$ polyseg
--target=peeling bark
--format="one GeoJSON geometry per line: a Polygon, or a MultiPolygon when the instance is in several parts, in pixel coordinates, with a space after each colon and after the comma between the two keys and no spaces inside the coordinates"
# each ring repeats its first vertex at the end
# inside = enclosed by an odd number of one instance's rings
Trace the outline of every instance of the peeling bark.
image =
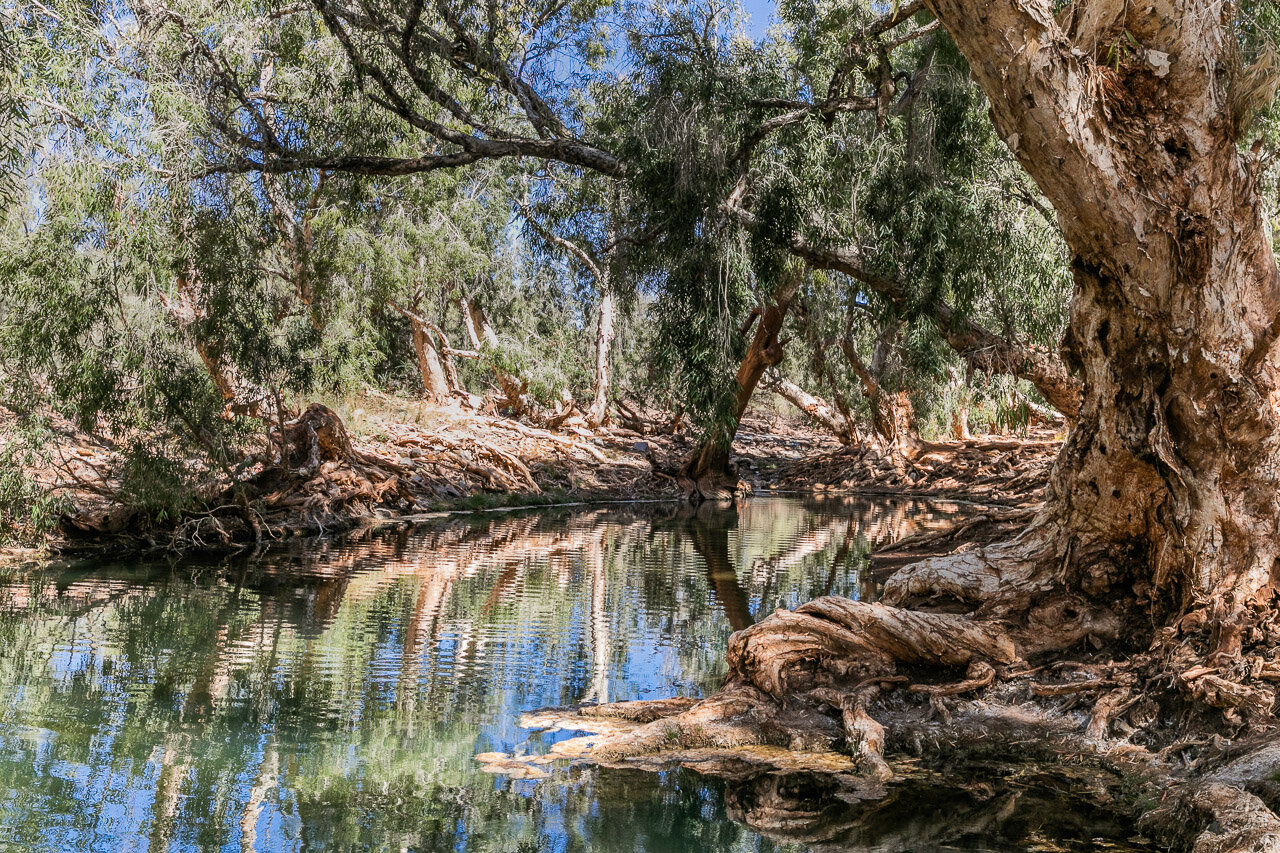
{"type": "Polygon", "coordinates": [[[611,385],[611,375],[610,362],[612,346],[615,335],[617,308],[614,295],[606,280],[602,282],[602,290],[598,313],[595,337],[595,359],[593,383],[593,398],[585,414],[588,425],[592,427],[599,427],[606,422],[608,414],[608,397],[611,385]]]}
{"type": "Polygon", "coordinates": [[[1059,562],[1064,583],[1096,596],[1127,582],[1138,596],[1158,598],[1173,613],[1205,607],[1212,625],[1238,618],[1252,604],[1271,608],[1280,572],[1280,369],[1273,350],[1280,324],[1280,280],[1262,211],[1256,156],[1238,150],[1230,87],[1228,19],[1220,4],[1203,0],[1139,5],[1080,3],[1059,23],[1047,1],[928,0],[971,64],[973,76],[990,98],[993,120],[1017,158],[1054,206],[1072,258],[1075,285],[1064,355],[1086,380],[1080,420],[1059,456],[1040,526],[1047,558],[1059,562]],[[1141,46],[1108,66],[1101,54],[1121,35],[1141,46]]]}
{"type": "Polygon", "coordinates": [[[771,616],[731,637],[725,687],[705,700],[660,711],[657,719],[557,749],[606,761],[664,752],[703,768],[717,766],[709,753],[764,756],[778,770],[788,760],[761,747],[786,748],[793,760],[835,775],[880,773],[895,735],[918,745],[955,738],[957,752],[1002,740],[1022,753],[1069,746],[1072,756],[1100,755],[1136,766],[1168,803],[1151,815],[1192,831],[1183,841],[1199,853],[1280,850],[1280,820],[1259,795],[1240,787],[1274,782],[1258,775],[1274,767],[1276,600],[1280,587],[1280,324],[1280,281],[1259,196],[1257,158],[1239,150],[1227,51],[1234,40],[1228,6],[1210,0],[1146,3],[1076,2],[1056,18],[1049,0],[926,0],[956,41],[989,99],[997,129],[1054,207],[1072,255],[1075,284],[1065,355],[1084,380],[1078,420],[1058,458],[1044,507],[1030,527],[1012,541],[922,561],[895,574],[878,604],[828,597],[771,616]],[[1179,773],[1137,743],[1168,737],[1168,720],[1191,730],[1219,711],[1233,737],[1248,731],[1273,738],[1268,751],[1221,769],[1220,779],[1179,758],[1179,773]],[[1066,665],[1106,673],[1065,684],[1036,681],[1054,666],[1033,659],[1071,649],[1113,649],[1123,640],[1128,661],[1100,661],[1091,651],[1066,665]],[[1143,737],[1119,744],[1109,738],[1124,711],[1143,737]],[[1092,692],[1092,712],[1067,715],[1062,703],[1092,692]],[[1138,45],[1107,65],[1098,53],[1121,42],[1138,45]],[[874,703],[878,691],[909,684],[892,702],[874,703]],[[949,698],[987,690],[980,702],[949,698]]]}
{"type": "Polygon", "coordinates": [[[426,330],[421,323],[411,321],[414,349],[426,395],[430,398],[438,400],[448,399],[452,392],[439,355],[426,330]]]}

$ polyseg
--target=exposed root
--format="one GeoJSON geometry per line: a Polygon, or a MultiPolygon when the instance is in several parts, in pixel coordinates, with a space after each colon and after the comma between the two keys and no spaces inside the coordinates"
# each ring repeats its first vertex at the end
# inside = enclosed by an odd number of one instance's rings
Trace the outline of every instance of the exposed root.
{"type": "Polygon", "coordinates": [[[908,688],[909,692],[924,694],[933,697],[954,696],[972,692],[991,685],[996,679],[996,669],[985,661],[974,661],[968,668],[966,679],[958,683],[946,685],[936,685],[914,684],[908,688]]]}
{"type": "Polygon", "coordinates": [[[793,611],[778,611],[764,621],[731,637],[728,654],[732,683],[747,683],[776,698],[807,689],[845,685],[872,675],[891,672],[896,662],[966,667],[973,659],[1008,664],[1018,657],[1014,645],[999,628],[954,615],[910,611],[877,604],[829,596],[815,600],[793,611]]]}
{"type": "Polygon", "coordinates": [[[873,778],[885,781],[892,778],[894,774],[884,758],[885,728],[867,713],[864,701],[857,701],[850,707],[845,707],[842,714],[847,746],[852,755],[866,770],[867,774],[873,778]]]}
{"type": "MultiPolygon", "coordinates": [[[[1042,525],[1005,544],[924,561],[889,579],[883,604],[825,596],[791,611],[780,611],[730,637],[726,686],[706,700],[609,706],[558,719],[556,726],[593,730],[593,734],[556,744],[553,754],[652,768],[680,764],[707,772],[740,776],[749,768],[816,767],[862,798],[872,785],[897,781],[895,754],[941,757],[998,756],[1007,761],[1086,761],[1115,772],[1116,796],[1165,799],[1154,815],[1180,830],[1182,843],[1200,853],[1234,853],[1247,850],[1280,851],[1280,822],[1268,804],[1280,798],[1280,748],[1273,742],[1226,763],[1226,749],[1206,750],[1207,741],[1184,741],[1174,750],[1156,751],[1174,736],[1165,729],[1176,712],[1185,731],[1219,708],[1223,725],[1256,733],[1275,730],[1273,675],[1280,633],[1264,614],[1227,638],[1201,636],[1199,621],[1155,632],[1149,651],[1115,662],[1094,653],[1121,635],[1121,622],[1110,609],[1065,588],[1052,545],[1053,525],[1042,525]],[[1026,660],[1066,648],[1090,659],[1034,666],[1026,660]],[[911,610],[893,604],[943,601],[968,608],[964,613],[911,610]]],[[[782,826],[816,816],[786,816],[768,796],[754,802],[751,820],[782,826]]]]}
{"type": "Polygon", "coordinates": [[[1188,847],[1194,853],[1275,853],[1280,850],[1280,819],[1256,796],[1232,785],[1216,781],[1206,781],[1176,791],[1167,804],[1143,816],[1142,826],[1166,844],[1188,847]]]}
{"type": "Polygon", "coordinates": [[[1010,542],[929,559],[908,566],[898,572],[886,583],[882,596],[884,603],[900,606],[913,600],[947,596],[976,607],[1000,598],[1006,599],[1015,593],[1022,597],[1045,592],[1053,587],[1052,576],[1038,571],[1038,558],[1043,550],[1043,544],[1038,538],[1025,534],[1010,542]]]}
{"type": "Polygon", "coordinates": [[[1131,691],[1127,688],[1122,688],[1111,692],[1102,697],[1094,706],[1086,732],[1086,738],[1097,741],[1102,740],[1107,735],[1110,719],[1124,707],[1124,703],[1131,697],[1131,691]]]}

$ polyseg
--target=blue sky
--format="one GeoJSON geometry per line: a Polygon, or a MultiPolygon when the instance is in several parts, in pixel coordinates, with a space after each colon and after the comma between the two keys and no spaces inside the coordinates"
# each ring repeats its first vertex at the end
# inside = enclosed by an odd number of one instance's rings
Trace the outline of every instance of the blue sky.
{"type": "Polygon", "coordinates": [[[758,39],[762,37],[772,21],[772,17],[775,7],[773,0],[741,0],[741,5],[750,16],[747,28],[754,39],[758,39]]]}

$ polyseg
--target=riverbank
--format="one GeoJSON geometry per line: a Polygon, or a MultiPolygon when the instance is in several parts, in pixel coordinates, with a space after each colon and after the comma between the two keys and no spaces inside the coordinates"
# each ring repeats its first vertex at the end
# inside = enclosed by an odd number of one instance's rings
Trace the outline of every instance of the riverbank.
{"type": "MultiPolygon", "coordinates": [[[[695,436],[662,428],[545,429],[452,405],[435,405],[378,396],[342,405],[313,405],[258,452],[246,455],[235,481],[225,481],[173,517],[159,518],[120,499],[124,457],[114,443],[81,433],[65,423],[55,426],[48,465],[29,473],[44,488],[64,496],[68,509],[56,533],[43,543],[46,552],[142,552],[160,550],[223,550],[433,513],[581,502],[683,499],[679,468],[695,448],[695,436]],[[280,446],[289,446],[289,458],[281,460],[280,446]]],[[[795,418],[750,414],[740,427],[733,459],[746,490],[754,494],[887,494],[958,499],[1015,507],[1035,505],[1058,445],[1051,435],[1018,440],[999,438],[929,444],[914,459],[892,459],[871,447],[847,448],[795,418]]]]}

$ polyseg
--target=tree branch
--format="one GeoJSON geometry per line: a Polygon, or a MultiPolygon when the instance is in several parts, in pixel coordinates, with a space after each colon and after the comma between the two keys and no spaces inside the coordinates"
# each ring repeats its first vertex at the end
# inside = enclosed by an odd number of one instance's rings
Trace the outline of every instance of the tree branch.
{"type": "MultiPolygon", "coordinates": [[[[960,314],[943,299],[934,299],[917,309],[931,322],[949,345],[974,369],[987,373],[1005,373],[1028,381],[1072,423],[1078,417],[1083,387],[1080,381],[1068,373],[1061,359],[1039,347],[1024,344],[995,334],[960,314]]],[[[904,286],[896,279],[871,272],[866,268],[860,251],[847,247],[817,246],[797,234],[790,237],[788,247],[792,254],[805,261],[814,268],[844,273],[878,294],[903,313],[913,307],[904,286]]],[[[750,231],[757,232],[764,227],[755,215],[740,208],[726,206],[726,212],[750,231]]]]}

